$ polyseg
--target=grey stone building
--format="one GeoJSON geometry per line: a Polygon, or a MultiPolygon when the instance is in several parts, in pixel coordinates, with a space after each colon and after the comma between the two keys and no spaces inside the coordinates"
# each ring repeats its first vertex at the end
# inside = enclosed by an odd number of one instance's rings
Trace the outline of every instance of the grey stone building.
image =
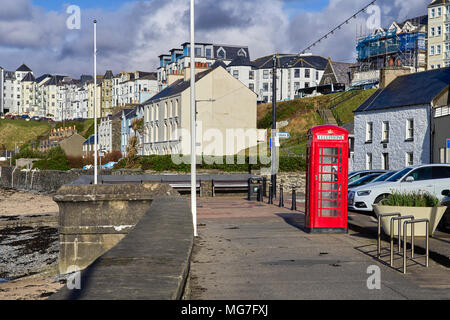
{"type": "Polygon", "coordinates": [[[440,162],[442,160],[436,155],[442,153],[444,137],[449,134],[450,117],[439,115],[439,111],[446,108],[448,116],[448,93],[450,82],[450,68],[445,68],[401,76],[394,80],[384,88],[378,90],[355,111],[355,147],[354,170],[375,169],[398,170],[408,166],[440,162]]]}

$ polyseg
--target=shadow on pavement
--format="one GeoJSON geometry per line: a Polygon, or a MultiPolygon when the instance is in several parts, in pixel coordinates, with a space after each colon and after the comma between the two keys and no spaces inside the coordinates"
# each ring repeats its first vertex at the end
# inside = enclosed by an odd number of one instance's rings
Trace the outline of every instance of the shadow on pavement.
{"type": "Polygon", "coordinates": [[[304,220],[305,218],[304,214],[296,213],[280,213],[276,215],[283,219],[286,223],[304,232],[306,232],[306,230],[304,224],[304,220]]]}

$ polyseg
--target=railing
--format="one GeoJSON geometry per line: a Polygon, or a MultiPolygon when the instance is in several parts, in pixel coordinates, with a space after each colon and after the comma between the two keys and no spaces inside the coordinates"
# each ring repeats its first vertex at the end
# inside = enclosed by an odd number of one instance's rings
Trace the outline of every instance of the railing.
{"type": "Polygon", "coordinates": [[[377,257],[380,261],[382,248],[381,245],[381,222],[382,218],[392,217],[390,221],[390,245],[389,250],[390,262],[390,266],[394,268],[394,222],[398,220],[398,250],[397,254],[401,256],[403,260],[403,274],[407,274],[407,261],[410,260],[419,264],[421,264],[414,259],[417,257],[425,257],[425,267],[429,268],[429,239],[430,233],[429,231],[430,223],[428,219],[415,219],[413,215],[405,216],[401,216],[400,213],[388,213],[384,214],[378,214],[378,226],[377,249],[377,257]],[[415,248],[415,225],[421,223],[425,223],[426,225],[425,243],[426,251],[425,255],[419,256],[415,256],[414,250],[415,248]],[[408,225],[411,225],[411,258],[408,258],[407,251],[408,225]],[[403,254],[401,249],[402,235],[401,221],[406,220],[403,224],[403,254]]]}

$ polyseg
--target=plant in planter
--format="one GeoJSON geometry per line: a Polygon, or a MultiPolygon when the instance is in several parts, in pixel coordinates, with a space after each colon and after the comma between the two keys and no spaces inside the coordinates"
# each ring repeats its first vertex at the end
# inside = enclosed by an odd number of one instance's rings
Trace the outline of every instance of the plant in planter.
{"type": "MultiPolygon", "coordinates": [[[[419,192],[403,193],[395,192],[382,201],[381,204],[374,205],[375,214],[394,213],[399,213],[403,216],[412,215],[416,219],[428,219],[430,222],[430,234],[432,235],[436,229],[447,208],[447,207],[440,206],[439,200],[434,196],[428,193],[419,192]]],[[[390,217],[381,218],[382,227],[386,234],[390,234],[390,217]]],[[[420,224],[416,226],[415,231],[416,236],[425,236],[425,224],[420,224]]],[[[398,229],[395,224],[394,229],[394,235],[398,235],[398,229]]],[[[410,226],[408,226],[408,234],[410,234],[410,226]]]]}

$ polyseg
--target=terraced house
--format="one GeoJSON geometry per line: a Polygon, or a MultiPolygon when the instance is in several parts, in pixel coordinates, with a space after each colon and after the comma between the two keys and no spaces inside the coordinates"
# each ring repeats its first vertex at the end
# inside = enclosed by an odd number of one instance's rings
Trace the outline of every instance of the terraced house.
{"type": "MultiPolygon", "coordinates": [[[[249,50],[247,46],[225,45],[208,43],[195,43],[195,62],[203,64],[210,68],[216,61],[221,60],[226,66],[237,57],[245,57],[250,58],[249,50]]],[[[157,72],[159,89],[161,90],[170,85],[169,80],[169,75],[180,75],[184,74],[185,69],[189,67],[191,51],[190,43],[186,42],[181,45],[181,48],[175,48],[169,51],[169,54],[164,54],[159,56],[160,62],[160,66],[157,72]]]]}
{"type": "MultiPolygon", "coordinates": [[[[309,54],[298,55],[294,54],[276,54],[276,62],[278,67],[277,74],[277,101],[285,101],[297,98],[299,89],[314,87],[319,85],[328,62],[326,58],[309,54]]],[[[259,101],[267,102],[272,101],[272,83],[273,55],[271,55],[251,61],[248,57],[236,57],[227,67],[228,72],[243,83],[250,89],[256,93],[259,101]]]]}
{"type": "Polygon", "coordinates": [[[438,68],[450,66],[450,0],[433,0],[428,7],[428,70],[438,68]]]}
{"type": "MultiPolygon", "coordinates": [[[[256,94],[238,80],[233,77],[226,71],[223,63],[217,62],[209,68],[205,69],[200,68],[196,69],[197,129],[198,138],[197,155],[208,155],[219,156],[235,154],[244,149],[257,146],[256,111],[256,94]],[[239,137],[243,139],[242,143],[235,143],[234,139],[228,139],[226,144],[223,139],[227,136],[227,130],[234,130],[241,133],[239,137]],[[250,131],[249,137],[244,135],[250,131]]],[[[187,155],[191,154],[189,133],[190,129],[190,68],[185,68],[184,77],[178,80],[144,103],[144,155],[159,154],[180,154],[187,155]]]]}

